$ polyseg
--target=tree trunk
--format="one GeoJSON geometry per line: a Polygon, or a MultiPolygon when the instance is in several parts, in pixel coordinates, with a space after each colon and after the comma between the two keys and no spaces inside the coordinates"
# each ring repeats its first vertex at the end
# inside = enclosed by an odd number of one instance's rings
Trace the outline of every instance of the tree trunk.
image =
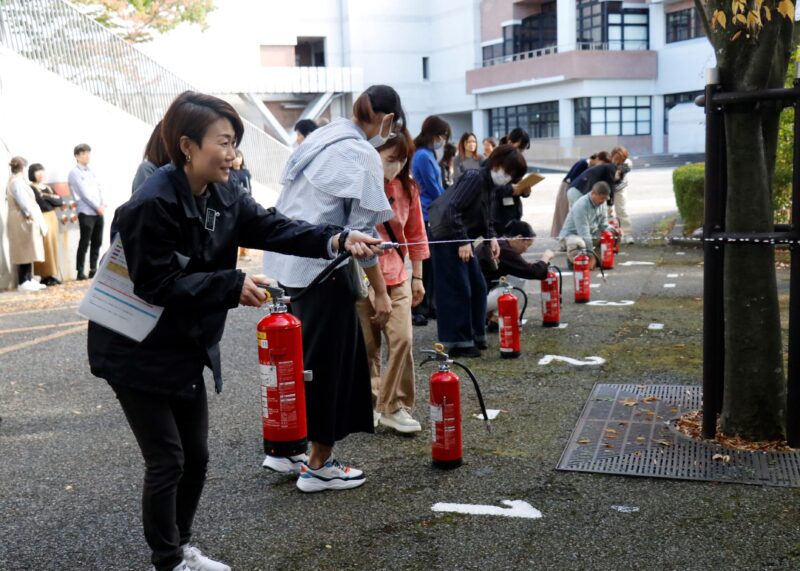
{"type": "MultiPolygon", "coordinates": [[[[725,246],[724,293],[725,337],[725,384],[720,428],[725,435],[737,435],[750,440],[771,440],[784,438],[786,392],[775,268],[774,246],[729,244],[725,246]]],[[[730,232],[772,232],[773,224],[770,184],[774,161],[762,136],[762,114],[750,110],[726,112],[728,196],[726,210],[726,230],[730,232]]]]}

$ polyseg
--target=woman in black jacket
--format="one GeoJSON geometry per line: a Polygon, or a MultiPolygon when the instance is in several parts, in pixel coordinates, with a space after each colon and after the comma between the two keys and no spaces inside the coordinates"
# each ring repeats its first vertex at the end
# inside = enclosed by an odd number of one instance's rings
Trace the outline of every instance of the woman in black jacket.
{"type": "MultiPolygon", "coordinates": [[[[212,369],[217,393],[222,387],[219,344],[228,310],[240,305],[259,307],[266,297],[251,277],[236,269],[238,245],[307,257],[331,258],[338,249],[340,228],[290,220],[273,209],[263,209],[245,191],[227,184],[237,145],[241,140],[244,128],[238,114],[228,103],[214,97],[186,91],[175,99],[163,119],[162,135],[172,162],[151,175],[128,202],[117,210],[112,231],[120,236],[135,294],[147,302],[165,308],[156,326],[141,343],[94,323],[89,324],[88,351],[92,374],[107,380],[115,392],[143,454],[145,465],[142,509],[145,537],[152,550],[152,561],[157,571],[192,569],[224,570],[230,567],[210,559],[190,544],[193,519],[205,481],[207,461],[208,408],[203,377],[204,366],[212,369]]],[[[379,240],[351,231],[343,246],[359,257],[373,254],[379,240]]]]}
{"type": "Polygon", "coordinates": [[[446,345],[451,356],[478,357],[487,346],[485,335],[486,285],[473,250],[472,241],[480,237],[489,239],[492,257],[496,259],[500,254],[492,217],[491,204],[493,188],[521,180],[526,171],[526,163],[521,153],[513,145],[501,145],[494,150],[483,167],[467,171],[457,183],[432,203],[429,209],[429,219],[432,235],[435,240],[457,240],[457,243],[431,244],[434,272],[449,279],[435,282],[435,298],[437,306],[437,327],[439,340],[446,345]]]}

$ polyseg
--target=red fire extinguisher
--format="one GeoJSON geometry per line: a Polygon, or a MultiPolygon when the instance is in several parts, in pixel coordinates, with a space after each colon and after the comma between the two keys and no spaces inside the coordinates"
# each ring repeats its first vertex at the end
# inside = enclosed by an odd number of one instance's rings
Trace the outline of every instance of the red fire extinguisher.
{"type": "Polygon", "coordinates": [[[521,314],[518,314],[518,301],[516,296],[512,293],[512,289],[506,281],[500,280],[504,287],[504,291],[498,298],[499,335],[500,339],[500,352],[501,358],[515,358],[519,357],[521,353],[520,340],[520,328],[521,314]]]}
{"type": "Polygon", "coordinates": [[[617,218],[611,218],[608,224],[614,228],[614,253],[618,254],[620,250],[619,230],[620,226],[617,218]]]}
{"type": "Polygon", "coordinates": [[[263,441],[265,453],[272,456],[289,456],[305,453],[307,448],[307,431],[304,380],[310,380],[310,371],[304,371],[301,326],[301,321],[288,312],[285,304],[280,301],[271,304],[270,313],[258,322],[257,329],[258,353],[260,367],[263,441]]]}
{"type": "Polygon", "coordinates": [[[422,366],[432,361],[439,363],[438,370],[430,376],[430,404],[432,447],[432,462],[435,467],[446,469],[455,468],[463,464],[460,388],[460,379],[450,368],[451,363],[461,367],[470,377],[473,382],[488,432],[491,428],[481,392],[474,374],[463,364],[450,359],[445,352],[442,344],[437,343],[434,350],[423,350],[429,355],[419,364],[422,366]]]}
{"type": "Polygon", "coordinates": [[[573,260],[573,269],[574,289],[575,303],[587,303],[590,299],[590,269],[589,256],[585,251],[581,251],[573,260]]]}
{"type": "Polygon", "coordinates": [[[610,231],[603,231],[600,236],[601,258],[601,267],[604,269],[613,269],[615,260],[615,250],[613,233],[610,231]]]}
{"type": "Polygon", "coordinates": [[[560,323],[560,306],[562,302],[561,294],[562,290],[562,282],[560,269],[556,266],[550,265],[547,272],[547,277],[541,281],[541,293],[542,327],[557,327],[560,323]]]}

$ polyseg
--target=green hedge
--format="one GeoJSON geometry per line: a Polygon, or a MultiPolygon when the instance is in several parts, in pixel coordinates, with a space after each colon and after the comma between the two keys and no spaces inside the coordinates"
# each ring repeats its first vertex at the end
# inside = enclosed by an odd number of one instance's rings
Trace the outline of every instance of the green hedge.
{"type": "Polygon", "coordinates": [[[696,163],[676,168],[673,172],[673,188],[678,209],[684,224],[684,233],[690,233],[703,224],[704,206],[704,163],[696,163]]]}
{"type": "MultiPolygon", "coordinates": [[[[678,209],[684,223],[684,233],[688,234],[703,224],[704,206],[704,163],[696,163],[676,168],[673,173],[673,188],[678,209]]],[[[773,181],[773,197],[774,219],[776,223],[788,223],[790,219],[791,189],[791,166],[788,167],[779,160],[777,164],[773,181]]]]}

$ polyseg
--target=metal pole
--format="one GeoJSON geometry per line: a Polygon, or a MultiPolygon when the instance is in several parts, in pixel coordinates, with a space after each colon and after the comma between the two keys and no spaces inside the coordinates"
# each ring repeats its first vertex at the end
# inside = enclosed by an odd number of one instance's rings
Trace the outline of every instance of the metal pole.
{"type": "MultiPolygon", "coordinates": [[[[722,244],[705,240],[704,245],[704,275],[703,284],[704,298],[703,323],[703,438],[714,438],[716,431],[716,418],[720,409],[718,399],[723,384],[724,362],[722,295],[721,281],[723,268],[723,255],[722,244]]],[[[713,95],[719,88],[719,75],[717,67],[706,70],[705,104],[706,126],[706,153],[703,239],[711,238],[712,233],[723,231],[723,179],[724,115],[713,103],[713,95]]]]}
{"type": "MultiPolygon", "coordinates": [[[[800,351],[798,347],[797,337],[800,332],[800,254],[797,244],[792,244],[791,249],[789,324],[788,345],[787,390],[786,415],[786,428],[788,444],[793,447],[800,447],[800,351]]],[[[794,229],[800,227],[800,152],[800,107],[795,103],[794,129],[793,136],[794,150],[792,181],[792,223],[794,229]]],[[[796,87],[800,86],[800,62],[796,62],[794,83],[796,87]]]]}

